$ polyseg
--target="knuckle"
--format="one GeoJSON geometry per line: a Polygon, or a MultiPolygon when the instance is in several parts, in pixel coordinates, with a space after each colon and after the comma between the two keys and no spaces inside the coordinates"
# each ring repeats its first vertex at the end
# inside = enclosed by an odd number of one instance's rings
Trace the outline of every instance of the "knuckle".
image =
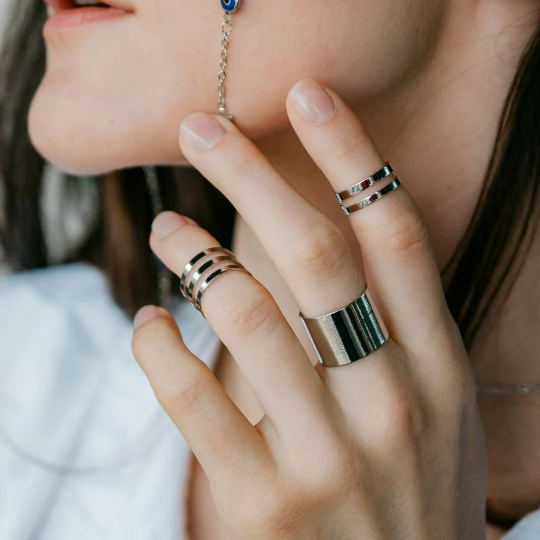
{"type": "Polygon", "coordinates": [[[294,513],[294,502],[285,489],[280,485],[276,485],[267,489],[263,492],[262,490],[255,494],[244,504],[238,505],[235,514],[236,520],[242,522],[243,526],[248,530],[256,537],[262,537],[269,533],[273,534],[286,532],[287,525],[294,513]]]}
{"type": "Polygon", "coordinates": [[[315,469],[313,467],[310,474],[306,473],[307,483],[310,493],[319,500],[322,498],[331,498],[345,495],[352,486],[355,491],[358,487],[358,478],[359,458],[358,451],[341,445],[329,456],[318,460],[320,466],[315,469]]]}
{"type": "Polygon", "coordinates": [[[385,394],[384,403],[379,410],[379,419],[378,423],[381,436],[387,445],[400,446],[405,441],[418,440],[421,436],[425,429],[426,422],[420,405],[400,390],[389,391],[385,394]]]}
{"type": "Polygon", "coordinates": [[[396,216],[384,227],[382,232],[384,244],[388,249],[401,254],[406,253],[408,257],[414,260],[423,257],[431,247],[428,230],[422,217],[416,208],[409,206],[396,216]]]}
{"type": "Polygon", "coordinates": [[[331,225],[324,225],[301,242],[291,251],[292,263],[291,267],[296,269],[299,267],[302,271],[307,273],[317,280],[322,281],[341,277],[350,267],[349,261],[352,256],[346,240],[341,232],[338,228],[331,225]]]}
{"type": "Polygon", "coordinates": [[[228,167],[228,173],[235,176],[246,178],[252,175],[254,167],[254,160],[261,159],[257,154],[257,150],[251,141],[247,140],[241,136],[239,137],[233,135],[230,139],[235,151],[230,154],[234,158],[228,167]]]}
{"type": "Polygon", "coordinates": [[[286,495],[283,489],[278,488],[274,488],[267,493],[259,502],[258,517],[257,521],[265,525],[273,525],[283,522],[288,512],[288,504],[286,504],[286,495]]]}
{"type": "Polygon", "coordinates": [[[184,415],[192,411],[196,411],[199,415],[204,409],[204,405],[206,401],[207,391],[207,386],[205,381],[205,377],[200,374],[193,374],[188,378],[187,376],[184,380],[178,381],[162,388],[156,396],[161,406],[172,416],[184,415]]]}
{"type": "Polygon", "coordinates": [[[262,337],[272,331],[278,323],[281,313],[274,299],[267,289],[258,283],[254,283],[254,286],[244,295],[241,298],[237,297],[235,301],[228,303],[222,303],[219,309],[218,318],[226,323],[226,325],[245,337],[256,335],[262,337]]]}
{"type": "Polygon", "coordinates": [[[329,149],[333,159],[341,162],[352,161],[355,165],[358,163],[359,149],[366,146],[366,143],[369,143],[367,137],[360,132],[354,131],[347,136],[339,139],[338,144],[335,144],[329,149]]]}

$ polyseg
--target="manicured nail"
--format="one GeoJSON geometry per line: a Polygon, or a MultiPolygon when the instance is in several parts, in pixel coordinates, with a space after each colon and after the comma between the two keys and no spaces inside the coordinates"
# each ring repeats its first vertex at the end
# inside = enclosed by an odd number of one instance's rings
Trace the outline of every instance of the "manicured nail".
{"type": "Polygon", "coordinates": [[[152,231],[161,239],[163,239],[179,228],[185,225],[194,223],[193,221],[172,211],[164,211],[156,216],[152,223],[152,231]]]}
{"type": "Polygon", "coordinates": [[[210,149],[218,143],[225,135],[226,131],[220,123],[208,114],[204,113],[194,113],[186,117],[182,122],[180,128],[181,134],[189,145],[196,150],[203,151],[210,149]]]}
{"type": "Polygon", "coordinates": [[[159,312],[158,308],[153,305],[146,305],[139,309],[136,314],[133,321],[135,330],[136,329],[143,324],[148,321],[158,316],[159,312]]]}
{"type": "Polygon", "coordinates": [[[336,110],[335,102],[327,91],[315,81],[311,79],[302,79],[294,85],[291,91],[291,97],[294,104],[300,114],[307,123],[314,124],[319,124],[328,121],[334,114],[336,110]]]}

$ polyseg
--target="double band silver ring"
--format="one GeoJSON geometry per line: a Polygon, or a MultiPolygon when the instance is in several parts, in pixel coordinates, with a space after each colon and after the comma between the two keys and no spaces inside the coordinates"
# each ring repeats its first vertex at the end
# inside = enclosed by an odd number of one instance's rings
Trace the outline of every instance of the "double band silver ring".
{"type": "Polygon", "coordinates": [[[360,193],[371,186],[384,179],[389,177],[394,171],[391,163],[387,162],[383,168],[371,175],[361,180],[352,186],[341,192],[334,193],[343,211],[348,215],[356,211],[360,210],[382,198],[385,195],[398,188],[402,184],[397,176],[393,181],[380,190],[352,205],[347,207],[342,202],[360,193]]]}

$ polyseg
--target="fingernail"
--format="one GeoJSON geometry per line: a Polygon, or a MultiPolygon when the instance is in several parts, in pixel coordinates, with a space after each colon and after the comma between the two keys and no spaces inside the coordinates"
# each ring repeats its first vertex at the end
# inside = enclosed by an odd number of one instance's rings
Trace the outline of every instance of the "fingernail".
{"type": "Polygon", "coordinates": [[[151,227],[153,232],[161,239],[163,239],[182,226],[189,224],[189,221],[183,216],[171,211],[166,211],[157,215],[153,221],[151,227]]]}
{"type": "Polygon", "coordinates": [[[189,145],[196,150],[204,151],[209,149],[216,145],[225,135],[226,131],[221,124],[209,115],[205,113],[195,113],[186,117],[182,122],[180,128],[181,134],[189,145]]]}
{"type": "Polygon", "coordinates": [[[156,317],[160,313],[157,307],[153,305],[146,305],[139,309],[136,314],[133,322],[135,330],[136,329],[143,324],[148,321],[156,317]]]}
{"type": "Polygon", "coordinates": [[[291,91],[291,97],[294,104],[300,114],[307,123],[314,124],[318,124],[326,122],[334,115],[336,108],[335,102],[327,91],[315,81],[311,79],[302,79],[294,85],[291,91]]]}

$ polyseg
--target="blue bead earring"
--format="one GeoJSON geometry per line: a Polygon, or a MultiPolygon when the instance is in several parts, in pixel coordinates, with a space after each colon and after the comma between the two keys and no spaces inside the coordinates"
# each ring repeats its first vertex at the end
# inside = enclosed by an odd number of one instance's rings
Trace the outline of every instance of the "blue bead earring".
{"type": "Polygon", "coordinates": [[[221,0],[221,2],[223,9],[227,12],[233,12],[239,8],[240,6],[240,0],[221,0]]]}
{"type": "Polygon", "coordinates": [[[233,29],[232,22],[232,13],[239,9],[242,0],[221,0],[221,4],[224,10],[224,19],[222,25],[222,31],[223,35],[221,45],[222,48],[220,62],[220,70],[218,74],[218,113],[232,121],[234,117],[228,113],[225,100],[225,88],[226,70],[228,54],[229,36],[233,29]]]}

